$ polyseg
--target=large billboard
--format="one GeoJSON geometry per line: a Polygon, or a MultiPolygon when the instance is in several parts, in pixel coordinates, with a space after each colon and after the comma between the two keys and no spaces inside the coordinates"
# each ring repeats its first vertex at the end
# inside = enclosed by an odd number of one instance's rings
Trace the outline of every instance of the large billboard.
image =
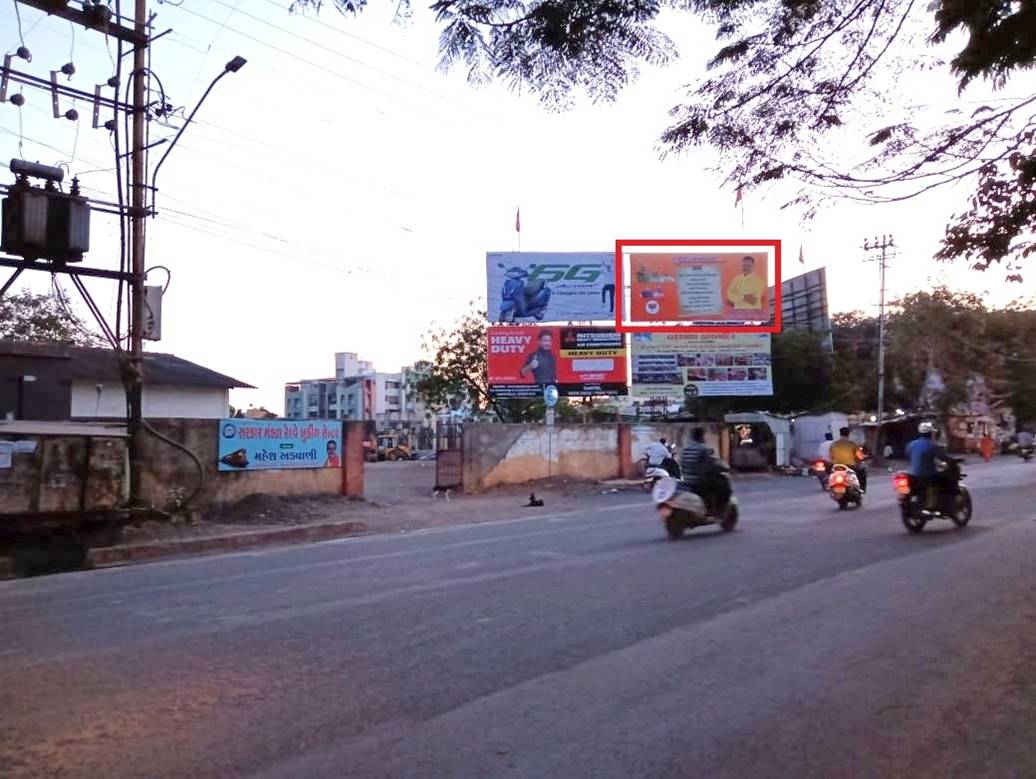
{"type": "Polygon", "coordinates": [[[766,333],[681,334],[674,333],[633,333],[632,338],[632,395],[636,397],[683,397],[687,395],[709,396],[768,396],[773,394],[770,335],[766,333]]]}
{"type": "Polygon", "coordinates": [[[544,387],[555,385],[562,396],[627,395],[627,362],[624,336],[611,328],[575,327],[491,326],[488,333],[487,355],[490,393],[496,398],[525,398],[542,397],[544,387]]]}
{"type": "MultiPolygon", "coordinates": [[[[814,333],[823,336],[823,343],[826,349],[831,350],[831,326],[827,293],[825,268],[821,268],[784,280],[781,286],[781,321],[782,329],[814,333]]],[[[775,313],[771,295],[771,320],[775,313]]]]}
{"type": "Polygon", "coordinates": [[[630,253],[630,302],[629,321],[639,323],[685,322],[765,322],[770,314],[768,283],[768,253],[752,251],[746,252],[630,253]]]}
{"type": "Polygon", "coordinates": [[[218,471],[233,471],[280,469],[341,468],[342,423],[338,421],[312,420],[258,420],[235,418],[220,420],[218,442],[218,471]]]}
{"type": "Polygon", "coordinates": [[[487,253],[487,293],[488,315],[491,322],[512,323],[614,321],[615,293],[614,252],[592,253],[520,253],[487,253]]]}

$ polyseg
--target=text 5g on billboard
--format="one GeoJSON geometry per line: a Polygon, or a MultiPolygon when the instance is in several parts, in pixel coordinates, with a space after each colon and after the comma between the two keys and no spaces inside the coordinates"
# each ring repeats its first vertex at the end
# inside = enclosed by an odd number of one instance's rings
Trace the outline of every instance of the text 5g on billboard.
{"type": "Polygon", "coordinates": [[[612,321],[615,309],[614,254],[610,252],[578,252],[572,253],[534,252],[530,253],[487,253],[487,297],[490,321],[504,323],[538,323],[576,321],[612,321]]]}

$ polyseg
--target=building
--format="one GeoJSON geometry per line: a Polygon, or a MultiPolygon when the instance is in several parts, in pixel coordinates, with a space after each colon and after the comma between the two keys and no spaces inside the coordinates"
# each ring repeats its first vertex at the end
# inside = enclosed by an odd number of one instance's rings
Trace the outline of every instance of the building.
{"type": "Polygon", "coordinates": [[[360,360],[357,353],[341,352],[335,355],[335,377],[299,380],[285,385],[285,417],[293,419],[335,419],[372,421],[381,429],[408,429],[432,426],[433,420],[417,395],[416,386],[421,376],[429,367],[428,362],[405,367],[398,373],[376,371],[370,361],[360,360]]]}
{"type": "MultiPolygon", "coordinates": [[[[71,419],[124,419],[126,415],[126,400],[118,357],[112,349],[61,346],[62,345],[0,341],[0,418],[66,422],[71,419]]],[[[170,354],[144,352],[143,416],[153,418],[218,419],[229,416],[229,390],[233,388],[253,388],[247,384],[170,354]]]]}

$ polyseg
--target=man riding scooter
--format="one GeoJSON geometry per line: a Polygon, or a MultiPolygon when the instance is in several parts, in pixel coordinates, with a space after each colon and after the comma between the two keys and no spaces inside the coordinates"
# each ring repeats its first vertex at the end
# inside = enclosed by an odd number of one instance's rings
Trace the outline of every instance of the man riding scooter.
{"type": "Polygon", "coordinates": [[[662,468],[673,478],[679,479],[681,474],[678,464],[672,456],[672,453],[665,438],[661,438],[658,442],[652,442],[645,447],[646,468],[662,468]]]}
{"type": "Polygon", "coordinates": [[[722,475],[725,468],[714,456],[712,452],[705,444],[705,430],[697,426],[692,432],[692,441],[681,453],[680,467],[682,471],[684,483],[704,501],[708,513],[713,514],[722,510],[730,500],[731,488],[728,480],[722,475]]]}
{"type": "Polygon", "coordinates": [[[841,465],[854,470],[859,480],[861,493],[866,493],[867,483],[867,471],[863,464],[866,456],[862,448],[849,438],[850,432],[849,427],[844,427],[839,430],[840,438],[832,443],[830,447],[831,462],[835,465],[841,465]]]}

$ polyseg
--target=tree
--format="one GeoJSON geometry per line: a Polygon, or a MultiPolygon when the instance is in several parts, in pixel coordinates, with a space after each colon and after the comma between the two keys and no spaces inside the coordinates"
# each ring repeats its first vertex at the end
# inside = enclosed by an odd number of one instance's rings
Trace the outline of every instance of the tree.
{"type": "Polygon", "coordinates": [[[13,294],[9,292],[0,298],[0,339],[21,342],[40,342],[74,346],[98,347],[105,345],[102,338],[88,328],[70,309],[67,302],[56,289],[49,294],[35,294],[24,288],[21,292],[13,294]]]}
{"type": "Polygon", "coordinates": [[[422,374],[416,384],[416,391],[426,405],[433,408],[453,407],[466,402],[475,414],[489,409],[501,422],[535,422],[544,420],[545,406],[543,399],[496,399],[489,392],[486,349],[487,345],[487,316],[484,311],[473,309],[450,328],[434,328],[426,334],[422,346],[423,350],[431,356],[430,365],[422,374]]]}
{"type": "Polygon", "coordinates": [[[770,408],[774,413],[790,413],[827,410],[830,406],[832,398],[831,371],[831,356],[823,349],[820,336],[806,332],[787,331],[772,337],[772,357],[774,393],[770,408]]]}
{"type": "MultiPolygon", "coordinates": [[[[708,61],[710,75],[693,86],[684,102],[672,109],[670,125],[660,137],[663,155],[705,143],[721,152],[726,182],[746,189],[781,179],[798,181],[802,188],[787,204],[802,206],[807,217],[832,196],[864,202],[895,202],[963,181],[976,185],[970,207],[952,219],[938,255],[942,259],[969,258],[979,270],[1004,261],[1013,280],[1019,280],[1018,262],[1036,251],[1036,193],[1036,93],[970,106],[962,96],[948,114],[943,107],[895,103],[896,84],[912,73],[944,74],[956,80],[960,96],[976,82],[986,81],[1001,90],[1016,72],[1036,65],[1036,6],[1029,0],[935,0],[930,4],[876,0],[434,0],[430,6],[440,26],[441,68],[463,64],[473,85],[496,79],[534,92],[550,107],[568,108],[582,92],[594,101],[613,100],[636,78],[640,65],[665,66],[677,58],[676,44],[656,26],[664,10],[689,11],[715,27],[720,48],[708,61]],[[960,46],[947,60],[944,47],[960,46]]],[[[360,12],[367,0],[331,0],[341,11],[360,12]]],[[[324,0],[294,0],[291,10],[320,10],[324,0]]],[[[396,8],[409,9],[409,0],[392,0],[396,8]]]]}

